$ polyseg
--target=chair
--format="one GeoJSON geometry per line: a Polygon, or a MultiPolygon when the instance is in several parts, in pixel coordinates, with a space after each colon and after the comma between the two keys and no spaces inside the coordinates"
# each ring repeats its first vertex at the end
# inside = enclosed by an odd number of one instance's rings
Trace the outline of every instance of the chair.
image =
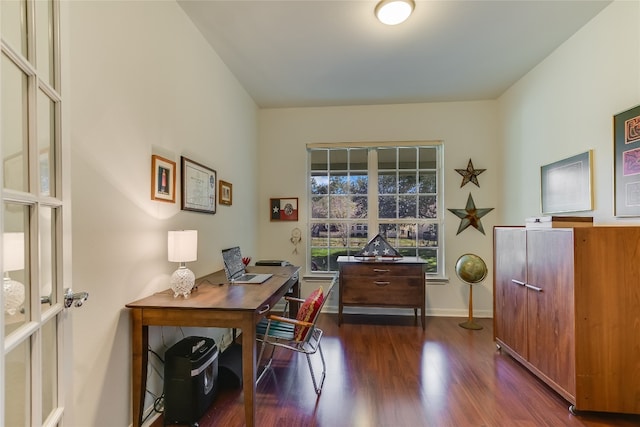
{"type": "Polygon", "coordinates": [[[321,340],[323,332],[316,324],[324,304],[329,298],[337,279],[334,277],[325,293],[322,287],[318,288],[304,300],[292,297],[285,297],[285,308],[282,315],[269,314],[257,324],[257,341],[262,343],[257,362],[259,367],[267,344],[272,346],[269,358],[257,380],[258,383],[271,366],[276,346],[278,347],[305,354],[316,394],[320,395],[326,374],[326,365],[321,346],[321,340]],[[322,362],[322,374],[318,385],[310,356],[318,351],[322,362]],[[288,305],[291,301],[301,303],[297,317],[293,318],[286,317],[285,313],[288,313],[288,305]]]}

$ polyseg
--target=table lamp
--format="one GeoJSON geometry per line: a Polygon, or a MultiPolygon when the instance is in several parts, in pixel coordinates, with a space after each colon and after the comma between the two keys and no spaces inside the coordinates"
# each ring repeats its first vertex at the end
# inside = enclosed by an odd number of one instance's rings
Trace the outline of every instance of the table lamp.
{"type": "Polygon", "coordinates": [[[197,230],[182,230],[178,231],[168,231],[168,261],[181,263],[179,267],[172,275],[170,282],[171,289],[174,291],[174,298],[182,294],[186,299],[191,292],[195,282],[195,276],[193,272],[187,268],[185,262],[197,261],[197,230]]]}
{"type": "Polygon", "coordinates": [[[4,299],[4,311],[13,317],[23,304],[25,299],[25,289],[23,284],[9,277],[9,272],[23,270],[24,268],[24,233],[20,232],[10,232],[4,233],[3,240],[3,259],[4,277],[3,281],[4,299]]]}

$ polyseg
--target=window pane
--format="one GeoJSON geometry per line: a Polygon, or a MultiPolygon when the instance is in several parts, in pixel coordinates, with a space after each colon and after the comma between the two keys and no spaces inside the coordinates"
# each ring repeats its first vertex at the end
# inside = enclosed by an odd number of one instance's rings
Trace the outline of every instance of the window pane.
{"type": "Polygon", "coordinates": [[[397,188],[396,171],[393,172],[380,172],[378,176],[378,190],[379,194],[397,194],[397,188]]]}
{"type": "Polygon", "coordinates": [[[54,82],[54,73],[53,56],[54,52],[53,35],[53,5],[51,0],[39,0],[35,2],[35,12],[37,33],[36,38],[37,67],[39,75],[43,80],[47,82],[52,86],[54,82]]]}
{"type": "Polygon", "coordinates": [[[418,218],[437,218],[437,196],[419,196],[418,201],[419,199],[419,209],[418,218]]]}
{"type": "Polygon", "coordinates": [[[335,173],[330,176],[329,181],[329,190],[330,194],[347,194],[349,189],[347,177],[347,173],[335,173]]]}
{"type": "Polygon", "coordinates": [[[2,39],[6,42],[17,52],[27,58],[27,49],[26,0],[15,0],[13,1],[0,1],[0,11],[2,34],[2,39]]]}
{"type": "Polygon", "coordinates": [[[311,163],[310,167],[312,171],[324,171],[328,170],[328,150],[311,150],[310,153],[310,159],[311,163]]]}
{"type": "Polygon", "coordinates": [[[413,147],[409,148],[398,148],[398,156],[399,160],[398,169],[416,169],[417,165],[417,147],[413,147]]]}
{"type": "Polygon", "coordinates": [[[412,193],[416,193],[418,190],[417,185],[416,174],[415,170],[411,172],[400,172],[398,176],[398,192],[401,194],[412,193]]]}
{"type": "Polygon", "coordinates": [[[329,198],[326,196],[311,197],[311,218],[328,218],[328,214],[329,198]]]}
{"type": "Polygon", "coordinates": [[[349,149],[349,169],[352,171],[358,171],[358,170],[366,172],[368,168],[368,149],[349,149]]]}
{"type": "Polygon", "coordinates": [[[55,135],[54,104],[50,98],[43,92],[39,90],[38,95],[38,149],[39,157],[40,189],[41,194],[55,196],[55,164],[54,160],[55,150],[55,143],[54,145],[55,135]]]}
{"type": "Polygon", "coordinates": [[[42,421],[44,421],[58,405],[57,392],[57,374],[58,352],[56,325],[57,318],[53,316],[42,328],[42,421]]]}
{"type": "Polygon", "coordinates": [[[28,207],[23,205],[5,203],[4,210],[3,258],[4,274],[4,295],[5,337],[26,323],[30,318],[29,303],[30,287],[28,269],[29,240],[27,223],[28,213],[28,207]]]}
{"type": "Polygon", "coordinates": [[[31,394],[30,386],[31,382],[30,377],[30,349],[29,340],[25,340],[6,355],[5,386],[4,392],[5,396],[5,405],[4,426],[26,426],[31,425],[29,413],[29,401],[27,397],[31,394]]]}
{"type": "Polygon", "coordinates": [[[0,69],[2,90],[1,94],[2,100],[1,109],[2,135],[2,152],[4,156],[4,171],[3,184],[5,188],[21,191],[28,191],[27,144],[28,133],[27,98],[27,76],[6,56],[2,54],[1,71],[0,69]]]}
{"type": "Polygon", "coordinates": [[[320,174],[314,173],[311,178],[311,194],[328,194],[328,181],[329,183],[328,177],[326,173],[320,174]]]}
{"type": "Polygon", "coordinates": [[[378,201],[379,207],[378,218],[390,219],[398,217],[397,212],[397,205],[395,196],[380,196],[378,201]]]}
{"type": "Polygon", "coordinates": [[[398,218],[417,218],[417,196],[398,196],[398,218]]]}
{"type": "Polygon", "coordinates": [[[56,297],[56,293],[51,291],[55,288],[54,284],[55,272],[55,248],[54,244],[55,240],[55,212],[52,208],[41,206],[40,211],[39,236],[40,244],[40,254],[39,258],[40,262],[40,297],[43,302],[42,311],[47,310],[55,301],[56,297]]]}
{"type": "Polygon", "coordinates": [[[329,213],[329,218],[337,218],[344,219],[349,217],[349,213],[352,208],[351,198],[347,196],[335,196],[330,199],[329,206],[330,206],[329,213]]]}
{"type": "Polygon", "coordinates": [[[366,173],[355,173],[351,172],[349,177],[350,185],[349,190],[351,194],[367,194],[368,190],[368,177],[366,173]]]}
{"type": "Polygon", "coordinates": [[[368,198],[365,196],[356,196],[352,198],[350,214],[350,218],[359,218],[365,219],[368,215],[368,198]]]}
{"type": "Polygon", "coordinates": [[[437,169],[437,147],[423,147],[419,149],[419,169],[437,169]]]}
{"type": "Polygon", "coordinates": [[[435,193],[437,188],[437,175],[435,171],[419,171],[419,187],[418,191],[421,193],[435,193]]]}
{"type": "Polygon", "coordinates": [[[378,150],[378,170],[397,170],[397,160],[396,162],[397,154],[397,148],[382,148],[378,150]]]}
{"type": "Polygon", "coordinates": [[[345,149],[341,149],[337,150],[329,150],[330,164],[330,170],[334,171],[337,170],[347,170],[347,163],[348,151],[345,149]]]}

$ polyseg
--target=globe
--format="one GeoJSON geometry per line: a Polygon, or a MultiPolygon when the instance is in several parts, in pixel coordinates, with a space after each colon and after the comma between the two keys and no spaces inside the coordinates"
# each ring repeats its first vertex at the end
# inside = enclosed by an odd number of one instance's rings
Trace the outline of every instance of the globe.
{"type": "Polygon", "coordinates": [[[467,284],[475,284],[483,281],[486,277],[488,271],[485,262],[478,256],[474,254],[465,254],[460,256],[455,265],[455,270],[458,277],[467,284]]]}

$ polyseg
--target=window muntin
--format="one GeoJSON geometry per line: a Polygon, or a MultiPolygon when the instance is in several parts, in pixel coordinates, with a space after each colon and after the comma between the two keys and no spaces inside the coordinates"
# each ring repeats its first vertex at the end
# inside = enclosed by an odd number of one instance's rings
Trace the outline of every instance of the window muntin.
{"type": "Polygon", "coordinates": [[[340,255],[354,255],[377,233],[381,234],[404,256],[417,256],[428,261],[428,274],[442,275],[443,266],[440,237],[443,220],[439,201],[441,197],[440,182],[441,145],[411,146],[387,146],[377,147],[355,147],[309,148],[309,199],[310,203],[309,254],[310,271],[336,271],[338,267],[336,260],[340,255]]]}

